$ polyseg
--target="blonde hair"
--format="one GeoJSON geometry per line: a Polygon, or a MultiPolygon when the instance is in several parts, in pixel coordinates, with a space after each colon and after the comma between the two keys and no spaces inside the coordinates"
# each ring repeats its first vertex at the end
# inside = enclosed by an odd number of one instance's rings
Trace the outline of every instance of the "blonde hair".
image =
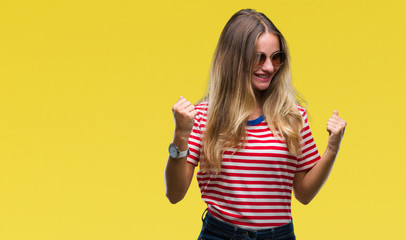
{"type": "Polygon", "coordinates": [[[263,104],[263,112],[269,128],[276,137],[284,139],[291,154],[297,155],[301,154],[301,138],[300,133],[303,123],[297,105],[296,94],[291,81],[289,55],[287,44],[283,36],[271,21],[263,14],[250,9],[245,9],[234,14],[223,29],[214,55],[210,75],[208,94],[205,99],[208,100],[208,113],[206,127],[204,134],[201,155],[201,171],[219,173],[221,169],[221,164],[224,151],[229,148],[236,147],[237,151],[245,144],[245,128],[249,116],[255,108],[258,100],[263,104]],[[255,62],[256,51],[255,45],[259,36],[264,32],[268,32],[277,36],[279,40],[280,50],[286,53],[286,60],[273,78],[268,89],[258,99],[251,83],[252,74],[255,62]]]}

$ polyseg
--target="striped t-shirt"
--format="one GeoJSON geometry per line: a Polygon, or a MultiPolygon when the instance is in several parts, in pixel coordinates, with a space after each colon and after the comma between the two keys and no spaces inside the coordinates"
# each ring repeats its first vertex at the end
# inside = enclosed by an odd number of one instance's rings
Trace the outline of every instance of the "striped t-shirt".
{"type": "MultiPolygon", "coordinates": [[[[218,175],[198,171],[197,177],[202,199],[207,203],[210,213],[220,220],[243,228],[254,229],[262,229],[280,226],[291,221],[291,201],[293,181],[295,172],[312,168],[320,158],[319,154],[310,130],[305,109],[298,105],[298,109],[302,114],[304,126],[300,134],[303,140],[302,155],[297,157],[289,153],[286,145],[283,141],[276,139],[270,130],[265,120],[261,117],[255,120],[249,121],[246,127],[246,143],[241,149],[234,153],[235,149],[228,149],[223,153],[222,170],[218,175]]],[[[199,162],[200,150],[207,117],[207,102],[203,102],[195,107],[198,112],[196,116],[192,132],[189,138],[189,144],[190,154],[187,159],[188,162],[197,166],[199,162]]]]}

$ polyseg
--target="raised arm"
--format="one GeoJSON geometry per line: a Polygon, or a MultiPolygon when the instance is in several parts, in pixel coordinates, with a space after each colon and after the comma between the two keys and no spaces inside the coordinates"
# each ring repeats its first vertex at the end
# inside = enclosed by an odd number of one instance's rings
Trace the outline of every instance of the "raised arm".
{"type": "Polygon", "coordinates": [[[344,135],[345,129],[347,124],[346,121],[340,118],[337,111],[334,111],[333,116],[328,120],[327,125],[327,130],[329,134],[328,144],[326,150],[321,158],[314,167],[309,170],[296,172],[294,179],[293,186],[294,193],[297,200],[299,200],[303,204],[307,204],[315,197],[326,181],[331,171],[335,161],[337,155],[339,150],[341,141],[344,135]]]}
{"type": "MultiPolygon", "coordinates": [[[[187,156],[174,159],[171,157],[168,158],[165,170],[165,178],[166,196],[173,205],[183,199],[190,185],[193,176],[195,165],[186,162],[187,156]]],[[[197,112],[192,104],[181,96],[172,109],[175,123],[175,129],[173,142],[181,152],[188,149],[188,139],[193,127],[193,120],[197,112]]]]}

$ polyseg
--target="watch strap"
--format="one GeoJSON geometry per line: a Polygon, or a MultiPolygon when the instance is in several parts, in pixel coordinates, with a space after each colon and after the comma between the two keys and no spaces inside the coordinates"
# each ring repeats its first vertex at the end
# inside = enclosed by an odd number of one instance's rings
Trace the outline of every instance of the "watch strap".
{"type": "Polygon", "coordinates": [[[178,146],[177,148],[176,144],[172,143],[169,146],[169,154],[171,158],[176,159],[182,158],[188,155],[189,155],[190,151],[189,153],[189,147],[187,150],[183,151],[179,151],[178,146]]]}
{"type": "Polygon", "coordinates": [[[189,147],[187,150],[183,151],[179,151],[179,153],[178,158],[182,158],[189,155],[189,147]]]}

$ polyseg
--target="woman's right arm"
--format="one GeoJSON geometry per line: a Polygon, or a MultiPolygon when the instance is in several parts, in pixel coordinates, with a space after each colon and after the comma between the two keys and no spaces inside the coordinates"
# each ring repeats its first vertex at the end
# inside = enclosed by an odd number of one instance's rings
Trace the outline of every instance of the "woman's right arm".
{"type": "MultiPolygon", "coordinates": [[[[187,156],[186,157],[174,159],[169,156],[165,170],[165,178],[166,196],[173,205],[183,199],[191,183],[195,166],[192,164],[186,162],[187,156]]],[[[195,116],[197,112],[192,104],[184,98],[180,97],[176,104],[172,108],[175,124],[175,129],[173,143],[178,147],[179,151],[184,151],[188,149],[188,139],[193,127],[194,116],[195,116]]]]}

